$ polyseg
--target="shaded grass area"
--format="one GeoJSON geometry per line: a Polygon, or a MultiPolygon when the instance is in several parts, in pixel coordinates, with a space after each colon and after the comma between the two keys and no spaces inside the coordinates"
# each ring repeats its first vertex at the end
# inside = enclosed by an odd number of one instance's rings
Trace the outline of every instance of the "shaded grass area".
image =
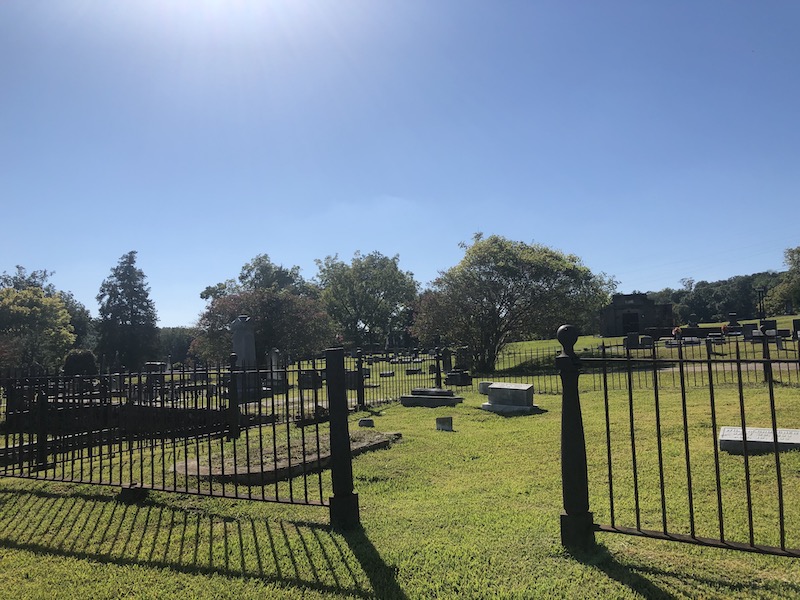
{"type": "MultiPolygon", "coordinates": [[[[466,393],[465,403],[454,408],[428,409],[390,405],[372,414],[379,431],[401,431],[404,441],[390,449],[365,453],[354,460],[355,483],[360,502],[363,529],[347,533],[330,531],[325,508],[154,493],[138,506],[117,503],[113,489],[8,479],[0,479],[0,597],[151,598],[642,598],[800,598],[800,571],[796,560],[598,533],[599,546],[595,552],[572,557],[559,543],[561,496],[559,456],[560,397],[543,395],[536,400],[546,412],[533,416],[509,418],[480,410],[481,396],[466,393]],[[453,416],[455,432],[436,431],[436,416],[453,416]]],[[[592,503],[598,520],[605,520],[603,396],[587,394],[583,398],[592,477],[592,503]]],[[[627,397],[612,398],[613,444],[619,447],[619,473],[623,474],[626,448],[621,435],[627,425],[627,397]]],[[[709,444],[708,422],[702,422],[707,396],[688,398],[696,421],[699,448],[709,444]]],[[[645,409],[651,400],[641,397],[642,418],[634,423],[643,445],[641,455],[654,455],[644,440],[654,424],[645,409]]],[[[680,431],[668,431],[669,451],[680,459],[683,446],[680,431]]],[[[680,398],[663,398],[670,422],[680,415],[680,398]]],[[[678,484],[668,487],[677,514],[684,502],[678,484]]],[[[641,464],[645,481],[659,477],[650,464],[641,464]]],[[[698,448],[698,476],[708,460],[698,448]]],[[[760,410],[762,397],[753,396],[754,411],[760,410]]],[[[683,474],[675,469],[669,474],[679,481],[683,474]]]]}

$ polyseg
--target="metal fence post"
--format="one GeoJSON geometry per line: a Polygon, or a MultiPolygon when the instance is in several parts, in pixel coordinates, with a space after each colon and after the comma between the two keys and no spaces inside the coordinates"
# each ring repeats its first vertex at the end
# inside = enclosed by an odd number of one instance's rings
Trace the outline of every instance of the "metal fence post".
{"type": "Polygon", "coordinates": [[[365,379],[363,365],[363,356],[362,349],[358,347],[356,355],[356,367],[358,375],[356,380],[357,384],[357,404],[358,410],[366,410],[365,393],[365,379]]]}
{"type": "Polygon", "coordinates": [[[562,384],[561,459],[563,506],[561,517],[561,541],[566,548],[586,548],[595,544],[593,516],[589,509],[587,462],[585,440],[578,389],[578,382],[580,371],[580,361],[573,350],[579,334],[573,325],[563,325],[558,330],[557,337],[563,348],[562,352],[556,357],[556,366],[560,373],[562,384]]]}
{"type": "Polygon", "coordinates": [[[238,383],[239,376],[236,372],[237,355],[233,352],[230,356],[230,363],[229,367],[230,379],[228,391],[228,415],[227,413],[228,427],[227,440],[230,441],[239,438],[240,432],[240,425],[239,396],[238,383]]]}
{"type": "Polygon", "coordinates": [[[47,432],[48,420],[48,398],[45,390],[46,382],[41,389],[36,394],[36,470],[47,469],[48,451],[48,436],[47,432]]]}
{"type": "Polygon", "coordinates": [[[326,349],[326,373],[330,420],[331,480],[332,478],[333,495],[329,500],[331,526],[338,529],[352,529],[360,526],[358,495],[353,493],[354,489],[348,419],[349,408],[347,398],[344,348],[326,349]]]}
{"type": "Polygon", "coordinates": [[[434,351],[435,367],[435,388],[442,388],[442,377],[441,360],[442,356],[440,347],[436,347],[434,351]]]}

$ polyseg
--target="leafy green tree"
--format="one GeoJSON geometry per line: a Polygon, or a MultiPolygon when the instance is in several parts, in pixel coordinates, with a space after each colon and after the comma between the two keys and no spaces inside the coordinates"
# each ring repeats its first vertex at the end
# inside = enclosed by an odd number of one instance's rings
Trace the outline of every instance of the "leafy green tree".
{"type": "Polygon", "coordinates": [[[163,327],[159,329],[159,356],[170,357],[173,363],[186,363],[187,359],[190,355],[190,348],[193,341],[199,334],[199,329],[190,327],[163,327]]]}
{"type": "Polygon", "coordinates": [[[399,256],[387,257],[376,251],[366,255],[356,252],[349,265],[334,256],[329,256],[323,261],[318,261],[318,279],[322,289],[322,299],[330,316],[339,327],[346,342],[359,345],[369,342],[375,343],[385,339],[390,321],[401,322],[410,310],[417,296],[418,285],[411,272],[399,269],[399,256]]]}
{"type": "Polygon", "coordinates": [[[143,271],[136,267],[136,251],[131,251],[121,257],[118,263],[111,271],[110,276],[103,281],[96,299],[99,303],[98,344],[98,354],[105,356],[106,364],[111,364],[115,367],[123,366],[130,369],[136,369],[142,366],[145,361],[155,356],[158,350],[158,340],[157,315],[143,271]]]}
{"type": "Polygon", "coordinates": [[[784,263],[788,270],[781,274],[779,282],[770,289],[765,299],[765,307],[768,314],[774,315],[794,313],[800,306],[800,246],[793,248],[789,248],[784,251],[784,263]]]}
{"type": "Polygon", "coordinates": [[[593,274],[577,257],[540,245],[513,241],[494,235],[485,239],[478,233],[470,246],[465,246],[465,255],[459,264],[440,274],[427,293],[422,294],[415,316],[413,333],[425,343],[453,343],[470,347],[477,371],[492,373],[497,356],[509,341],[523,337],[553,337],[558,327],[565,323],[575,324],[585,331],[592,331],[596,327],[598,310],[607,303],[617,283],[604,275],[593,274]]]}
{"type": "Polygon", "coordinates": [[[87,349],[71,349],[67,355],[64,362],[63,372],[65,376],[70,377],[77,375],[90,376],[95,376],[98,372],[96,358],[92,351],[87,349]]]}
{"type": "Polygon", "coordinates": [[[246,291],[258,289],[287,290],[298,295],[313,295],[314,288],[301,277],[299,266],[289,268],[272,263],[267,254],[259,254],[252,260],[244,265],[241,270],[237,282],[232,279],[207,287],[200,295],[201,299],[209,300],[246,291]]]}
{"type": "Polygon", "coordinates": [[[12,288],[18,290],[33,288],[41,288],[47,297],[59,295],[70,315],[70,320],[75,338],[74,346],[79,347],[88,347],[92,343],[93,323],[87,307],[77,300],[71,292],[65,291],[58,291],[53,284],[49,283],[49,279],[55,272],[44,270],[35,270],[29,273],[24,267],[17,265],[15,273],[11,274],[4,272],[0,275],[0,288],[12,288]]]}
{"type": "Polygon", "coordinates": [[[309,355],[322,349],[331,342],[332,332],[331,323],[320,300],[316,287],[303,279],[297,266],[289,268],[272,263],[267,254],[260,254],[243,266],[236,281],[230,279],[205,289],[200,297],[209,301],[198,322],[198,334],[192,342],[190,353],[208,362],[226,361],[232,349],[231,334],[227,327],[239,314],[247,314],[253,318],[257,357],[262,357],[271,347],[295,356],[309,355]]]}
{"type": "Polygon", "coordinates": [[[52,296],[57,293],[55,287],[47,281],[55,272],[44,270],[35,270],[29,273],[24,267],[17,265],[15,273],[11,274],[4,272],[0,275],[0,288],[12,288],[18,290],[22,290],[34,287],[42,289],[47,296],[52,296]]]}
{"type": "Polygon", "coordinates": [[[260,288],[213,298],[198,321],[199,335],[193,340],[190,351],[207,362],[222,362],[227,360],[232,350],[232,337],[228,327],[238,315],[247,314],[253,318],[256,356],[262,359],[271,348],[277,348],[285,354],[297,357],[308,356],[321,350],[330,343],[332,335],[331,324],[322,304],[317,299],[268,288],[260,288]]]}
{"type": "Polygon", "coordinates": [[[59,295],[47,295],[42,287],[34,285],[26,288],[5,287],[0,290],[0,367],[23,367],[38,365],[52,369],[60,367],[64,357],[75,341],[75,337],[70,324],[69,314],[59,295]]]}
{"type": "Polygon", "coordinates": [[[65,306],[70,316],[70,322],[76,337],[74,344],[75,348],[82,348],[87,349],[94,346],[96,342],[95,324],[87,307],[75,298],[71,292],[59,291],[58,294],[65,306]]]}
{"type": "Polygon", "coordinates": [[[673,311],[678,323],[688,323],[691,314],[695,314],[700,322],[718,322],[727,320],[729,313],[736,313],[739,319],[755,318],[757,314],[758,295],[756,289],[760,287],[772,289],[779,283],[781,275],[775,272],[769,271],[755,274],[735,276],[725,280],[711,282],[703,281],[696,282],[692,279],[682,279],[683,287],[678,289],[666,288],[656,292],[646,292],[649,298],[659,303],[668,302],[673,303],[673,311]]]}

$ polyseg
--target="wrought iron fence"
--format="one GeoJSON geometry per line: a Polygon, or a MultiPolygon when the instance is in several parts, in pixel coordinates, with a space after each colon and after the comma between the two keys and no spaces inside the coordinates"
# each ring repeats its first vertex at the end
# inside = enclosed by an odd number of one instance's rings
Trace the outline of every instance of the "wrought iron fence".
{"type": "MultiPolygon", "coordinates": [[[[746,341],[734,336],[707,339],[665,340],[637,347],[629,348],[615,340],[600,340],[594,345],[575,348],[575,354],[584,361],[579,385],[581,391],[600,391],[604,389],[653,389],[653,380],[649,364],[654,360],[659,368],[659,387],[678,389],[681,385],[703,387],[708,385],[708,371],[706,361],[710,357],[714,379],[719,383],[736,383],[739,377],[731,365],[737,355],[749,365],[742,373],[742,383],[753,384],[764,382],[763,371],[756,368],[757,360],[770,359],[775,379],[787,385],[800,385],[800,341],[773,337],[761,337],[746,341]],[[678,364],[699,365],[685,370],[683,383],[679,375],[678,364]],[[605,371],[600,365],[607,359],[605,371]]],[[[562,351],[559,346],[528,349],[509,349],[499,355],[492,373],[473,372],[473,380],[478,381],[482,379],[533,384],[537,393],[558,394],[562,392],[561,381],[555,366],[555,357],[562,351]]]]}
{"type": "MultiPolygon", "coordinates": [[[[324,469],[349,470],[350,452],[347,417],[350,407],[347,397],[344,350],[327,350],[325,357],[294,365],[248,370],[236,369],[235,362],[227,368],[159,371],[144,373],[112,373],[89,377],[68,377],[29,373],[8,374],[0,380],[2,417],[0,421],[0,475],[117,486],[126,490],[147,489],[301,504],[328,505],[331,485],[322,474],[324,469]],[[343,433],[348,438],[336,456],[336,438],[343,433]]],[[[344,497],[352,495],[352,482],[344,497]]]]}
{"type": "Polygon", "coordinates": [[[658,348],[602,351],[599,356],[581,357],[572,347],[578,335],[564,327],[559,334],[565,349],[557,359],[563,386],[562,431],[562,473],[565,511],[562,515],[562,540],[567,545],[593,544],[595,531],[620,533],[787,556],[800,556],[800,506],[790,500],[800,493],[800,433],[791,429],[800,426],[800,394],[796,348],[774,348],[775,341],[759,340],[757,347],[742,341],[725,344],[703,343],[699,348],[676,344],[666,352],[658,348]],[[600,374],[600,390],[592,391],[579,384],[585,373],[600,374]],[[787,443],[795,437],[798,444],[787,443]]]}

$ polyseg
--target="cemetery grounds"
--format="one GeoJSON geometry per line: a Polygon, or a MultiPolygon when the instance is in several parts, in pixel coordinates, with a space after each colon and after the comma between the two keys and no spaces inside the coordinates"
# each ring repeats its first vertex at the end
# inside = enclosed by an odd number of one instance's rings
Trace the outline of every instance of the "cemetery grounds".
{"type": "MultiPolygon", "coordinates": [[[[470,390],[457,408],[405,408],[395,403],[351,414],[351,432],[363,416],[374,419],[377,432],[402,432],[402,440],[389,448],[358,455],[353,464],[363,529],[343,533],[329,529],[327,509],[153,492],[142,503],[118,503],[115,488],[5,478],[0,481],[0,597],[26,598],[211,597],[262,598],[800,598],[800,563],[793,559],[598,532],[596,550],[572,555],[559,544],[560,484],[560,395],[551,393],[534,396],[543,413],[524,417],[504,417],[478,408],[486,398],[470,390]],[[454,432],[436,431],[437,416],[453,416],[454,432]]],[[[632,486],[639,486],[641,527],[660,528],[660,476],[665,477],[665,503],[672,530],[690,527],[686,480],[691,470],[693,514],[697,535],[715,535],[717,502],[713,456],[715,436],[710,423],[708,390],[689,386],[684,399],[677,389],[660,391],[663,469],[659,467],[652,396],[634,397],[637,479],[632,477],[630,398],[624,389],[609,392],[608,429],[613,455],[615,520],[624,525],[636,521],[632,486]],[[688,445],[692,457],[688,470],[685,455],[688,445]],[[688,434],[681,426],[685,407],[688,434]]],[[[588,388],[581,395],[589,466],[590,500],[596,524],[610,522],[604,392],[588,388]]],[[[777,543],[774,455],[750,456],[753,529],[761,540],[777,543]]],[[[726,539],[746,541],[749,534],[742,457],[720,453],[726,539]]],[[[800,451],[781,453],[787,547],[800,548],[800,451]]],[[[781,427],[800,427],[800,385],[775,386],[776,417],[781,427]]],[[[767,387],[754,380],[746,389],[748,426],[769,426],[767,387]]],[[[722,383],[716,386],[717,425],[739,425],[738,387],[722,383]]],[[[328,473],[321,478],[324,497],[331,494],[328,473]]]]}

